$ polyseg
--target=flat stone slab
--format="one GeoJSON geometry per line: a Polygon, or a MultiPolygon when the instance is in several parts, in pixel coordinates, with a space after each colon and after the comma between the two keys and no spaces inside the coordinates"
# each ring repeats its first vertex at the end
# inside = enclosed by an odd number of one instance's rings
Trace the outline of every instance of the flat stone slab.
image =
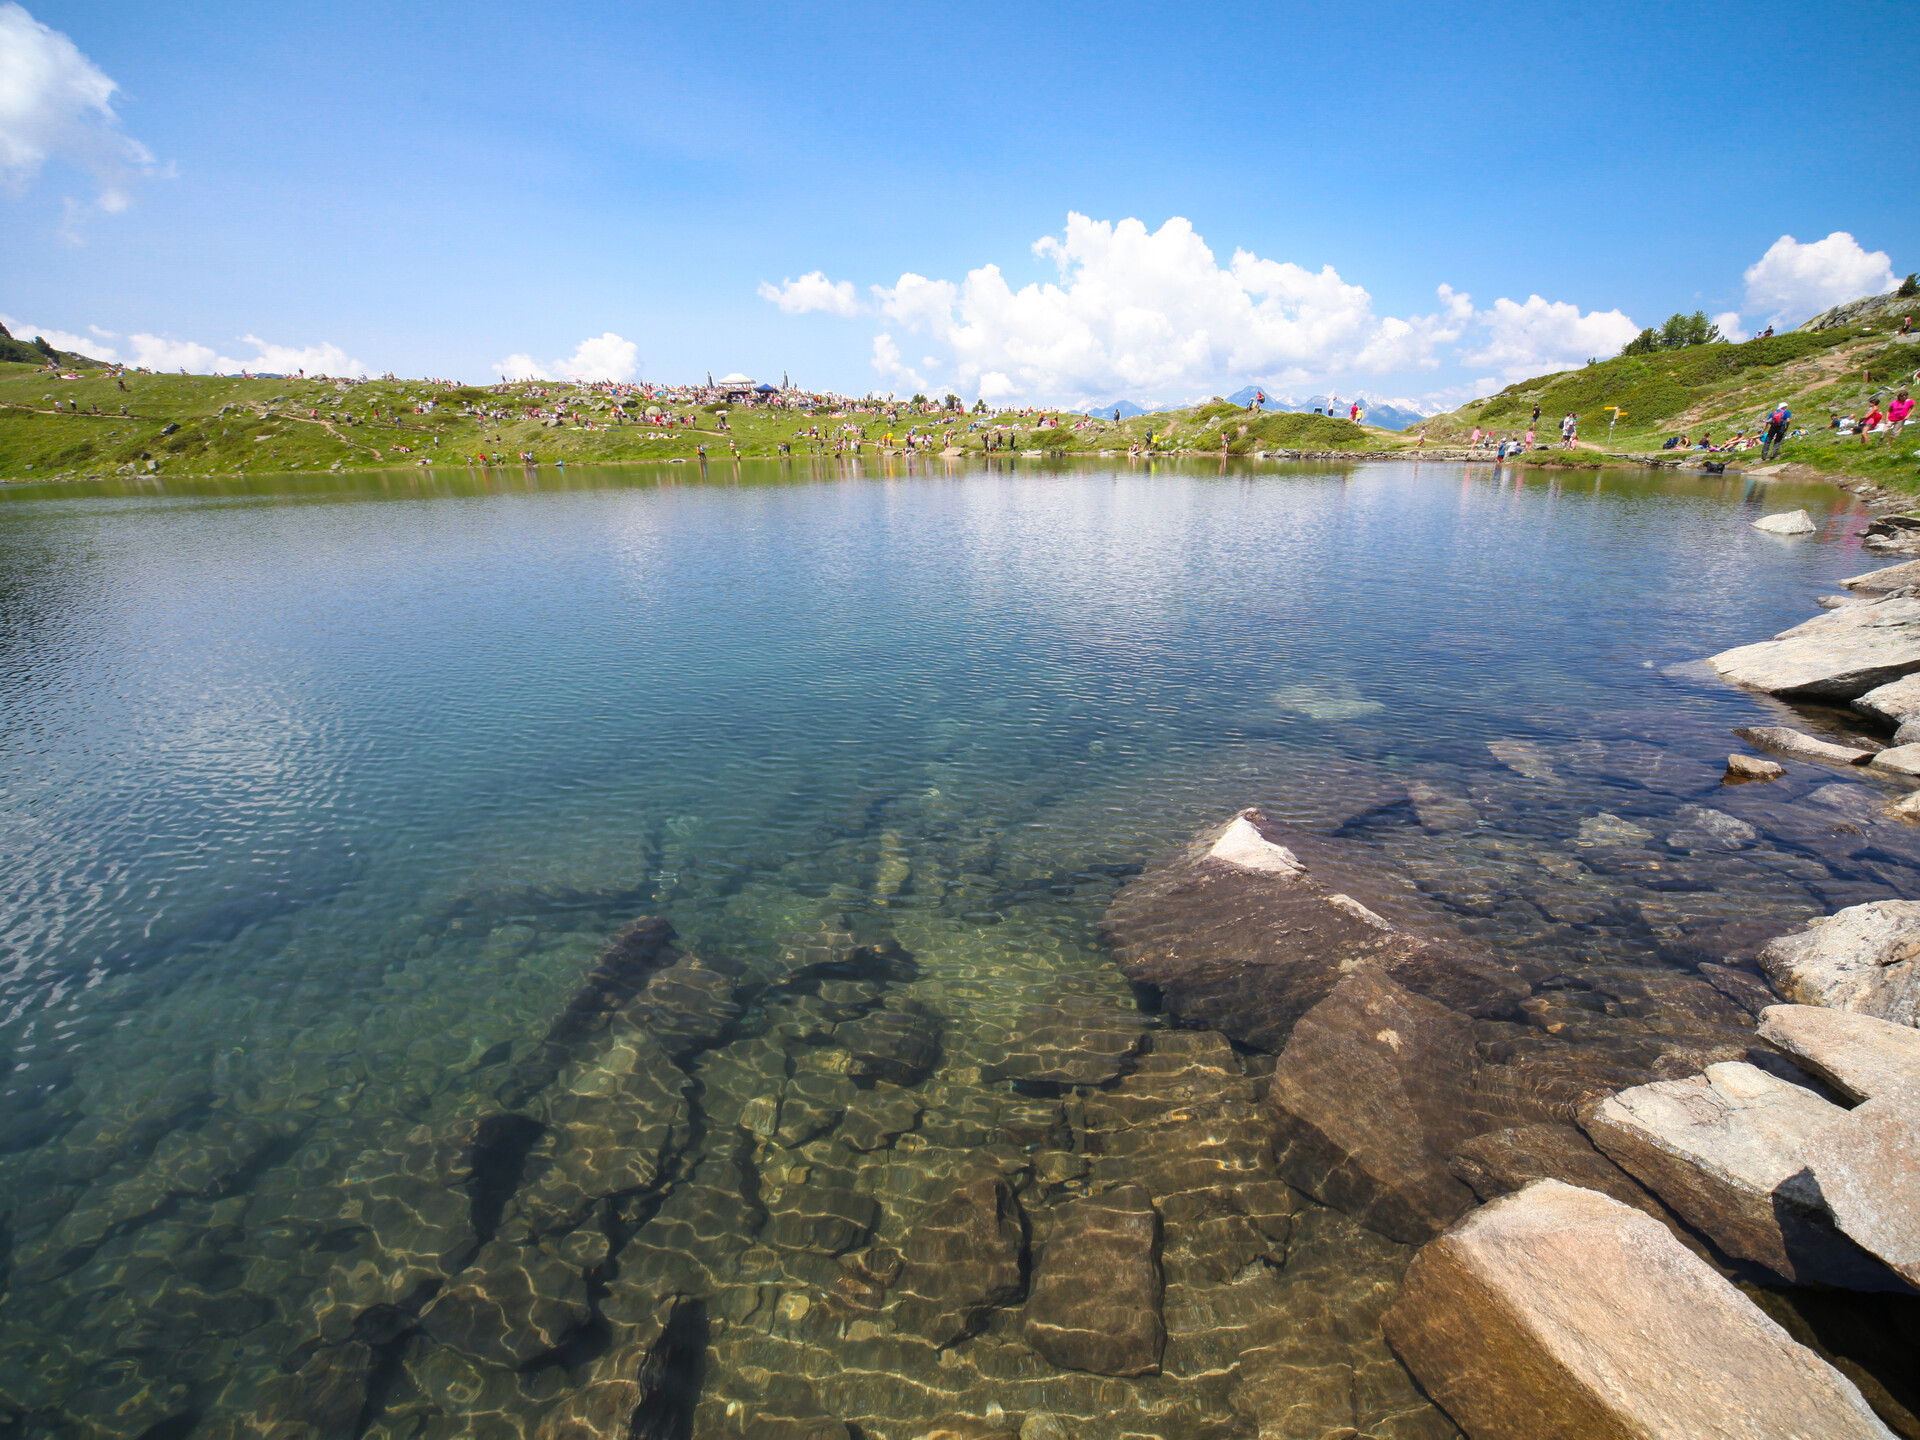
{"type": "Polygon", "coordinates": [[[1797,1004],[1816,1005],[1870,1015],[1902,1026],[1920,1025],[1920,902],[1893,900],[1851,906],[1768,943],[1759,953],[1759,962],[1784,998],[1797,1004]]]}
{"type": "Polygon", "coordinates": [[[1850,1101],[1858,1103],[1889,1092],[1902,1084],[1920,1083],[1920,1029],[1893,1024],[1873,1016],[1826,1007],[1802,1005],[1772,1005],[1761,1012],[1758,1034],[1765,1040],[1850,1101]]]}
{"type": "Polygon", "coordinates": [[[1874,757],[1872,752],[1819,739],[1788,727],[1775,726],[1737,727],[1733,733],[1755,746],[1800,758],[1846,765],[1866,764],[1874,757]]]}
{"type": "Polygon", "coordinates": [[[1863,594],[1882,594],[1920,584],[1920,561],[1907,561],[1839,581],[1845,589],[1863,594]]]}
{"type": "Polygon", "coordinates": [[[1911,777],[1920,776],[1920,743],[1900,743],[1873,754],[1869,763],[1873,768],[1911,777]]]}
{"type": "Polygon", "coordinates": [[[1914,1285],[1920,1286],[1920,1082],[1908,1081],[1866,1102],[1814,1136],[1803,1155],[1823,1200],[1840,1231],[1914,1285]]]}
{"type": "Polygon", "coordinates": [[[1742,1061],[1709,1065],[1703,1075],[1633,1087],[1585,1108],[1580,1121],[1597,1148],[1654,1192],[1680,1216],[1731,1255],[1761,1264],[1787,1279],[1865,1289],[1890,1288],[1881,1268],[1835,1233],[1817,1196],[1800,1179],[1806,1141],[1848,1113],[1817,1095],[1742,1061]]]}
{"type": "Polygon", "coordinates": [[[1708,658],[1713,670],[1732,683],[1779,695],[1847,701],[1920,669],[1920,599],[1890,598],[1821,614],[1766,641],[1731,649],[1708,658]]]}
{"type": "MultiPolygon", "coordinates": [[[[1898,725],[1920,714],[1920,675],[1916,673],[1877,687],[1854,699],[1850,706],[1857,712],[1898,725]]],[[[1911,563],[1920,567],[1920,561],[1911,563]]]]}
{"type": "Polygon", "coordinates": [[[1550,1179],[1483,1207],[1419,1253],[1409,1270],[1398,1300],[1382,1319],[1388,1339],[1425,1389],[1476,1440],[1541,1440],[1545,1437],[1606,1437],[1610,1440],[1784,1440],[1889,1440],[1890,1434],[1852,1383],[1790,1336],[1651,1217],[1606,1196],[1550,1179]]]}

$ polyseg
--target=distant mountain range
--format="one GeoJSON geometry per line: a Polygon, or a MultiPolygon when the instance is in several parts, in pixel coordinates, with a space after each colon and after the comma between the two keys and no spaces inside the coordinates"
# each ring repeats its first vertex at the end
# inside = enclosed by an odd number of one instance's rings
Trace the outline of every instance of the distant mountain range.
{"type": "Polygon", "coordinates": [[[1150,413],[1148,409],[1128,400],[1118,400],[1109,404],[1088,406],[1083,413],[1093,416],[1111,417],[1117,410],[1123,420],[1150,413]]]}
{"type": "MultiPolygon", "coordinates": [[[[1339,415],[1345,416],[1354,397],[1315,395],[1297,400],[1276,396],[1269,390],[1264,409],[1297,413],[1308,413],[1316,410],[1325,411],[1331,403],[1339,415]]],[[[1363,401],[1367,425],[1398,431],[1406,429],[1427,417],[1417,411],[1375,401],[1363,401]]],[[[1252,402],[1256,393],[1266,387],[1250,385],[1225,397],[1227,401],[1245,406],[1252,402]]]]}

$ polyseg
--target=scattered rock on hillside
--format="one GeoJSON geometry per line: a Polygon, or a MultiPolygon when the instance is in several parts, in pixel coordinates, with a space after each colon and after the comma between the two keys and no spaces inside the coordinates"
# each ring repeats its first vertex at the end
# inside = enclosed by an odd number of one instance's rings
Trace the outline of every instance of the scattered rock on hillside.
{"type": "Polygon", "coordinates": [[[1760,951],[1759,962],[1784,998],[1798,1004],[1823,1006],[1869,1015],[1903,1026],[1920,1025],[1920,902],[1891,900],[1848,907],[1831,916],[1811,921],[1800,931],[1776,938],[1760,951]]]}
{"type": "Polygon", "coordinates": [[[1884,1091],[1817,1133],[1806,1145],[1803,1155],[1814,1183],[1839,1230],[1916,1286],[1920,1286],[1920,1124],[1920,1082],[1908,1081],[1884,1091]]]}
{"type": "Polygon", "coordinates": [[[1736,684],[1784,696],[1847,700],[1920,669],[1920,599],[1891,598],[1821,614],[1766,641],[1726,650],[1709,658],[1709,664],[1724,678],[1736,684]]]}
{"type": "Polygon", "coordinates": [[[1787,726],[1737,727],[1733,733],[1759,748],[1769,749],[1799,758],[1848,765],[1864,764],[1872,759],[1872,752],[1819,739],[1787,726]]]}
{"type": "Polygon", "coordinates": [[[1595,1145],[1728,1254],[1755,1262],[1796,1283],[1825,1283],[1860,1289],[1885,1289],[1891,1283],[1878,1266],[1834,1230],[1817,1195],[1803,1181],[1805,1142],[1847,1113],[1809,1090],[1742,1062],[1711,1064],[1702,1075],[1630,1088],[1587,1107],[1580,1120],[1595,1145]]]}
{"type": "Polygon", "coordinates": [[[1887,1093],[1902,1084],[1920,1082],[1920,1029],[1894,1024],[1870,1015],[1817,1006],[1789,1004],[1771,1006],[1762,1011],[1758,1035],[1854,1104],[1887,1093]]]}
{"type": "Polygon", "coordinates": [[[1755,1305],[1647,1215],[1597,1192],[1543,1180],[1484,1207],[1420,1252],[1383,1324],[1390,1341],[1425,1389],[1477,1440],[1537,1440],[1544,1436],[1632,1436],[1663,1440],[1709,1435],[1748,1440],[1794,1435],[1830,1440],[1891,1440],[1851,1382],[1794,1341],[1755,1305]],[[1622,1324],[1622,1297],[1631,1297],[1632,1324],[1622,1324]]]}
{"type": "Polygon", "coordinates": [[[1795,535],[1813,533],[1817,528],[1807,511],[1801,510],[1772,514],[1752,523],[1752,528],[1768,533],[1782,535],[1795,535]]]}
{"type": "Polygon", "coordinates": [[[1055,1366],[1117,1377],[1157,1373],[1166,1337],[1161,1314],[1162,1278],[1157,1254],[1159,1221],[1149,1194],[1140,1186],[1128,1185],[1064,1205],[1057,1214],[1034,1274],[1023,1326],[1027,1342],[1055,1366]]]}

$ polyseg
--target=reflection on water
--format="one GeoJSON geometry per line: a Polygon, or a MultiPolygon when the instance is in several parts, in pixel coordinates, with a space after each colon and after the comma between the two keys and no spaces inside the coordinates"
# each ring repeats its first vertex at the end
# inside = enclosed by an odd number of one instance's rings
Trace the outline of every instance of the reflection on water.
{"type": "Polygon", "coordinates": [[[1823,909],[1920,892],[1920,850],[1854,774],[1720,788],[1731,726],[1778,719],[1781,707],[1667,670],[1798,621],[1835,578],[1863,569],[1838,492],[1636,473],[1517,480],[1488,466],[852,468],[772,464],[19,487],[0,496],[0,1031],[13,1065],[0,1115],[0,1435],[561,1435],[572,1421],[650,1435],[874,1435],[1035,1435],[1451,1435],[1377,1337],[1407,1251],[1275,1179],[1257,1104],[1271,1061],[1140,1012],[1094,934],[1111,894],[1142,863],[1247,803],[1315,834],[1402,923],[1471,936],[1568,978],[1597,963],[1692,967],[1823,909]],[[1014,1294],[1069,1201],[1140,1184],[1160,1210],[1167,1341],[1161,1373],[1123,1380],[1056,1368],[1030,1347],[1014,1294]],[[1016,1206],[1002,1288],[975,1296],[935,1241],[985,1203],[1016,1206]],[[1803,505],[1826,523],[1807,540],[1757,535],[1745,520],[1803,505]],[[672,923],[614,943],[636,915],[672,923]]]}

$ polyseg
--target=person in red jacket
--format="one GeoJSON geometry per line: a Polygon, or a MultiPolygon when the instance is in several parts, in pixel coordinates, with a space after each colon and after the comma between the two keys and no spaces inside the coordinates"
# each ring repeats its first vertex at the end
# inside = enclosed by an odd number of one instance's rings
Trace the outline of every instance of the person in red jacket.
{"type": "Polygon", "coordinates": [[[1886,417],[1880,409],[1877,397],[1870,401],[1870,409],[1860,422],[1859,427],[1861,442],[1865,446],[1869,435],[1886,417]]]}

